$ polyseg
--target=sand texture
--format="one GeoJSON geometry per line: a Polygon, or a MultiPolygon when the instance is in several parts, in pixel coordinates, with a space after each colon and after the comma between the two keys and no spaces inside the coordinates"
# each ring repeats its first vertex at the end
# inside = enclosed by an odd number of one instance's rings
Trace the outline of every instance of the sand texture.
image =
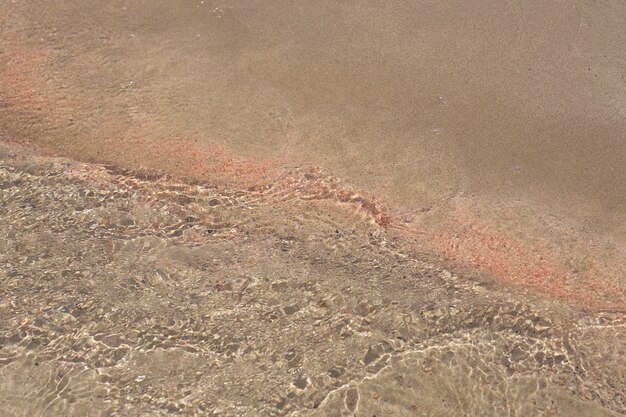
{"type": "Polygon", "coordinates": [[[626,6],[622,0],[533,3],[489,0],[437,1],[129,0],[5,0],[0,6],[0,416],[240,415],[473,416],[582,415],[626,415],[626,328],[626,6]]]}
{"type": "Polygon", "coordinates": [[[0,407],[7,416],[60,415],[222,415],[229,416],[288,415],[482,415],[618,415],[626,412],[624,390],[625,317],[623,312],[582,312],[563,303],[470,273],[447,269],[427,254],[411,252],[394,243],[387,228],[357,193],[342,199],[347,191],[322,174],[308,170],[290,172],[272,187],[244,189],[216,184],[190,185],[155,173],[130,171],[34,155],[16,145],[1,148],[0,187],[3,207],[1,262],[2,283],[0,373],[0,407]]]}

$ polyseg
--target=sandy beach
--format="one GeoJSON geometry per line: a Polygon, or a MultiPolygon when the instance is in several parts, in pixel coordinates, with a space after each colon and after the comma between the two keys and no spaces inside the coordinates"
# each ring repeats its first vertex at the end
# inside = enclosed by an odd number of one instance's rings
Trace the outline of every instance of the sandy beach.
{"type": "Polygon", "coordinates": [[[51,1],[44,3],[17,0],[0,5],[0,234],[5,242],[0,258],[1,300],[0,369],[0,409],[4,415],[410,415],[623,415],[626,411],[623,353],[626,273],[626,8],[621,1],[524,3],[485,1],[290,2],[286,1],[51,1]]]}

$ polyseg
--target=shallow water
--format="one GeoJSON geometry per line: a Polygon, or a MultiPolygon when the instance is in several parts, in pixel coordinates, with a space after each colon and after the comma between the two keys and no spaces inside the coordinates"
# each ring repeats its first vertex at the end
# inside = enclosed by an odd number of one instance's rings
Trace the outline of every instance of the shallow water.
{"type": "Polygon", "coordinates": [[[475,274],[447,269],[434,256],[402,248],[363,199],[323,173],[307,168],[287,172],[272,186],[242,189],[215,184],[191,185],[149,172],[135,172],[41,156],[20,146],[4,144],[1,153],[0,187],[3,215],[0,219],[2,279],[0,373],[0,407],[6,416],[65,415],[387,415],[589,415],[617,415],[625,412],[623,355],[626,338],[624,313],[581,312],[560,301],[548,300],[475,274]]]}
{"type": "Polygon", "coordinates": [[[626,174],[623,168],[626,157],[626,62],[623,1],[554,3],[531,6],[497,1],[448,2],[424,1],[375,1],[367,3],[325,1],[296,5],[286,1],[150,0],[131,1],[55,0],[44,4],[28,1],[5,3],[0,12],[3,71],[0,82],[6,114],[2,124],[5,135],[34,140],[64,152],[101,161],[147,166],[151,155],[117,153],[115,144],[141,136],[150,142],[191,137],[205,143],[218,143],[246,156],[284,157],[296,163],[322,167],[358,186],[418,211],[462,193],[523,201],[575,220],[585,228],[626,243],[626,174]]]}
{"type": "Polygon", "coordinates": [[[43,3],[17,0],[0,5],[0,414],[9,416],[246,415],[602,416],[626,414],[626,321],[626,170],[626,80],[622,2],[553,2],[531,7],[503,2],[316,2],[298,5],[283,1],[130,1],[56,0],[43,3]]]}

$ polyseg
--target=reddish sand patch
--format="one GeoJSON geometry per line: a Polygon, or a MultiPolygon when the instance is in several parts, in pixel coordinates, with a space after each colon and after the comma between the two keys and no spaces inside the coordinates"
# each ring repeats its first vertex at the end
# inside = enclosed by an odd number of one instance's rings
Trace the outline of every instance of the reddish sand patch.
{"type": "Polygon", "coordinates": [[[140,150],[141,154],[137,160],[138,164],[153,169],[163,170],[178,177],[188,180],[199,180],[210,181],[223,184],[236,184],[242,186],[251,186],[266,182],[277,176],[278,167],[268,161],[255,160],[250,158],[239,158],[220,145],[202,143],[196,139],[187,137],[150,139],[146,136],[138,134],[119,141],[115,146],[130,153],[140,150]]]}
{"type": "Polygon", "coordinates": [[[47,60],[47,54],[45,50],[41,49],[16,49],[5,55],[3,64],[0,70],[0,88],[2,92],[2,97],[8,107],[18,110],[38,111],[49,110],[51,106],[47,97],[43,92],[45,82],[41,72],[41,65],[47,60]]]}
{"type": "MultiPolygon", "coordinates": [[[[179,178],[216,186],[235,187],[242,190],[257,191],[269,188],[280,189],[283,195],[312,202],[325,201],[344,206],[380,228],[414,241],[421,248],[428,248],[464,268],[477,269],[500,281],[525,287],[554,299],[563,300],[579,308],[591,310],[607,310],[626,311],[624,292],[619,286],[620,265],[608,267],[607,261],[581,249],[568,256],[585,258],[586,269],[582,272],[574,272],[564,256],[529,238],[513,236],[498,229],[498,222],[485,224],[473,210],[460,203],[437,223],[405,223],[397,216],[391,215],[384,209],[385,205],[373,197],[365,197],[314,167],[291,171],[281,168],[280,164],[248,158],[239,158],[220,146],[205,144],[191,138],[149,140],[144,137],[130,137],[121,141],[113,141],[118,151],[127,156],[119,159],[128,163],[130,155],[141,155],[133,162],[144,164],[145,168],[156,169],[179,178]]],[[[99,182],[102,178],[89,178],[95,171],[89,168],[81,172],[79,164],[73,175],[99,182]]],[[[3,140],[6,145],[33,147],[15,140],[3,140]]]]}
{"type": "Polygon", "coordinates": [[[7,111],[30,115],[35,117],[40,121],[53,121],[66,120],[70,109],[78,102],[73,98],[55,94],[51,84],[50,74],[46,73],[45,66],[51,62],[52,54],[48,49],[39,47],[23,47],[10,50],[1,55],[0,76],[0,102],[7,111]]]}
{"type": "MultiPolygon", "coordinates": [[[[159,170],[187,181],[209,182],[218,186],[235,186],[251,191],[267,187],[280,187],[296,198],[308,200],[325,200],[347,205],[384,229],[400,230],[409,237],[417,239],[418,244],[431,249],[463,267],[481,270],[501,281],[526,287],[555,298],[566,300],[583,308],[626,310],[624,291],[620,286],[622,267],[608,267],[607,261],[583,250],[570,256],[585,258],[587,270],[575,274],[563,256],[529,239],[520,238],[491,225],[487,227],[473,211],[460,205],[440,224],[408,226],[399,219],[389,214],[375,198],[363,196],[316,169],[294,173],[284,168],[285,161],[242,158],[220,146],[202,142],[192,137],[163,138],[157,135],[158,128],[151,129],[149,123],[125,128],[117,137],[114,133],[107,141],[90,141],[87,137],[71,151],[77,157],[91,156],[94,161],[113,163],[137,169],[159,170]]],[[[11,111],[27,112],[41,119],[56,122],[62,118],[65,110],[71,109],[70,100],[54,100],[43,69],[51,56],[46,49],[14,49],[3,55],[3,63],[0,69],[0,91],[4,107],[11,111]]],[[[116,121],[112,120],[110,125],[115,127],[116,121]]]]}
{"type": "Polygon", "coordinates": [[[568,264],[568,259],[563,255],[550,250],[542,242],[532,241],[530,236],[517,237],[502,231],[492,225],[488,226],[469,208],[457,206],[448,219],[441,224],[423,225],[406,228],[402,228],[403,232],[417,238],[419,244],[430,248],[462,267],[480,270],[501,281],[532,289],[551,298],[564,300],[580,308],[595,310],[613,310],[626,311],[626,303],[623,289],[612,282],[619,283],[619,276],[609,272],[604,261],[596,259],[590,249],[579,249],[580,253],[568,253],[569,257],[585,258],[586,270],[582,272],[574,271],[568,264]]]}

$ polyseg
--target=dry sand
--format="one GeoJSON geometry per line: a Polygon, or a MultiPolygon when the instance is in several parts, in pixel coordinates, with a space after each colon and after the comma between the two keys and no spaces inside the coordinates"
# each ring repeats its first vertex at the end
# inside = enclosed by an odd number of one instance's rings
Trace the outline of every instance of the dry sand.
{"type": "MultiPolygon", "coordinates": [[[[626,142],[626,7],[622,1],[520,3],[493,1],[288,2],[284,1],[130,1],[56,0],[43,3],[17,0],[0,5],[0,134],[10,155],[56,154],[92,163],[96,172],[102,164],[168,173],[184,184],[200,183],[246,194],[279,185],[288,203],[312,192],[335,204],[352,206],[355,217],[373,227],[405,255],[461,271],[468,281],[474,274],[557,304],[549,309],[585,312],[593,322],[602,314],[623,314],[626,309],[626,142]],[[285,183],[295,171],[298,181],[285,183]]],[[[345,413],[355,411],[354,399],[374,388],[364,381],[355,395],[350,386],[365,375],[354,370],[340,391],[345,413]]],[[[401,369],[424,350],[413,346],[395,357],[401,369]]],[[[562,400],[557,409],[584,410],[582,390],[576,400],[562,400]]],[[[13,219],[5,218],[2,231],[11,241],[20,230],[13,219]]],[[[614,403],[596,403],[623,414],[623,388],[614,403]]],[[[322,382],[311,392],[297,393],[317,398],[331,392],[322,382]]],[[[9,173],[24,170],[8,156],[2,160],[9,173]]],[[[293,409],[271,409],[280,414],[316,403],[296,402],[293,409]]],[[[599,397],[611,391],[609,383],[598,385],[599,397]]],[[[528,396],[515,397],[517,414],[528,396]]],[[[15,307],[1,305],[8,314],[19,315],[15,307]]],[[[17,217],[20,207],[2,202],[17,217]]],[[[28,258],[27,250],[18,244],[15,252],[28,258]]],[[[389,387],[384,371],[376,382],[389,387]]],[[[380,291],[402,288],[387,282],[380,291]]],[[[623,322],[614,330],[623,338],[623,322]]],[[[274,229],[284,220],[277,213],[274,229]]],[[[442,377],[443,384],[461,377],[442,377]]],[[[344,279],[332,276],[327,285],[344,279]]],[[[615,366],[624,371],[623,358],[615,366]]],[[[324,403],[333,408],[333,396],[324,403]]],[[[562,320],[573,327],[571,316],[562,320]]]]}

